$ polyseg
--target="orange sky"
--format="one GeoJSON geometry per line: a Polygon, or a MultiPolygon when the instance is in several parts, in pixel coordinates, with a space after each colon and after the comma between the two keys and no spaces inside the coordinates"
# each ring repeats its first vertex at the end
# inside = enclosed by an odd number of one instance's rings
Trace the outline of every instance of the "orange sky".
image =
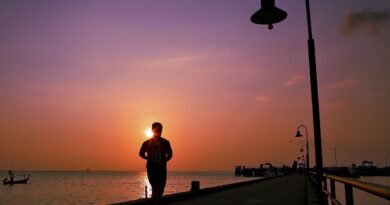
{"type": "MultiPolygon", "coordinates": [[[[223,7],[215,2],[191,2],[193,12],[188,12],[188,4],[178,2],[152,6],[147,2],[86,2],[76,5],[64,3],[54,4],[49,2],[37,4],[4,2],[0,3],[0,63],[0,169],[51,170],[144,170],[145,162],[138,157],[139,147],[146,138],[144,132],[155,120],[164,124],[163,136],[170,140],[175,155],[169,165],[170,170],[233,170],[235,165],[257,165],[266,162],[291,164],[305,140],[293,138],[298,124],[306,124],[310,128],[312,165],[314,161],[311,119],[311,106],[303,5],[295,5],[288,1],[280,1],[280,6],[290,13],[286,21],[276,25],[273,31],[250,23],[249,17],[259,6],[258,2],[227,1],[223,7]]],[[[337,147],[339,164],[349,165],[367,159],[385,166],[389,161],[389,90],[389,21],[385,19],[379,22],[364,21],[360,27],[348,27],[348,15],[368,7],[374,11],[382,12],[381,7],[390,7],[387,0],[377,0],[372,3],[361,1],[351,5],[335,1],[313,3],[314,34],[317,39],[318,71],[323,139],[324,165],[334,165],[333,148],[337,147]]]]}

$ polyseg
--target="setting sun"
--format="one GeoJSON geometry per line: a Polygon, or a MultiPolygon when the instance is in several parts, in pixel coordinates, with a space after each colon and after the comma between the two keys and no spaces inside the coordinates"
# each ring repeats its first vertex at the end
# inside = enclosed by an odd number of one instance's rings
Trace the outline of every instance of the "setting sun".
{"type": "Polygon", "coordinates": [[[145,130],[145,135],[149,138],[153,137],[153,133],[151,129],[152,128],[149,128],[145,130]]]}

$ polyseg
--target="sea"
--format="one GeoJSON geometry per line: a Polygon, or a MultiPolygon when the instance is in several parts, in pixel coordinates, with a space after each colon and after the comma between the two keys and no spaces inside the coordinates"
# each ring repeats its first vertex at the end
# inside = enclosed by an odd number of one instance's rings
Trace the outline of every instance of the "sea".
{"type": "MultiPolygon", "coordinates": [[[[151,188],[148,182],[146,172],[123,172],[101,171],[36,171],[32,172],[25,172],[31,175],[29,183],[24,185],[0,185],[0,205],[50,205],[54,204],[63,205],[97,205],[145,198],[145,185],[149,198],[151,193],[151,188]]],[[[210,187],[255,179],[256,178],[236,177],[233,172],[168,172],[168,177],[165,194],[189,191],[193,180],[200,181],[201,188],[210,187]]],[[[355,205],[390,205],[390,201],[374,196],[358,190],[354,189],[355,205]]],[[[360,180],[386,185],[390,187],[390,177],[361,177],[360,180]]],[[[345,204],[343,185],[336,183],[336,194],[340,201],[345,204]]],[[[8,177],[8,173],[4,171],[0,173],[0,179],[8,177]]]]}
{"type": "MultiPolygon", "coordinates": [[[[148,197],[150,197],[151,191],[146,172],[122,172],[100,171],[35,171],[33,172],[24,172],[31,175],[30,180],[28,184],[16,185],[0,185],[0,205],[77,205],[97,205],[145,198],[145,186],[146,186],[148,197]]],[[[180,192],[189,191],[191,187],[191,181],[200,181],[200,188],[210,187],[243,181],[251,180],[255,178],[234,177],[234,172],[168,172],[167,182],[164,194],[168,194],[180,192]]],[[[8,177],[8,173],[4,171],[0,173],[0,179],[8,177]]]]}

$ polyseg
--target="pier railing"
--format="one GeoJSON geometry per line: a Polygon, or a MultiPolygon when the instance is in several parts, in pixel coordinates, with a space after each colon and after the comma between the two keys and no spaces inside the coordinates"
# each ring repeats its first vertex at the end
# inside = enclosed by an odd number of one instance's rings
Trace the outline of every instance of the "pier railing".
{"type": "MultiPolygon", "coordinates": [[[[342,205],[342,203],[337,199],[336,194],[336,188],[335,183],[336,181],[344,185],[345,197],[346,205],[354,205],[353,188],[355,188],[371,194],[385,199],[390,200],[390,187],[373,183],[361,181],[353,178],[336,176],[334,175],[324,174],[323,192],[330,200],[333,205],[342,205]],[[328,180],[329,178],[329,187],[328,184],[328,180]]],[[[315,181],[313,177],[311,178],[315,181]]]]}

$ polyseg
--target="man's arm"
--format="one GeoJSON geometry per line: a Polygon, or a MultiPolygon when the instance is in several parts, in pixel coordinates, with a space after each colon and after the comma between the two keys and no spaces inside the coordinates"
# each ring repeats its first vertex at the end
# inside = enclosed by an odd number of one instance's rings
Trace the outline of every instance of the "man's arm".
{"type": "Polygon", "coordinates": [[[173,154],[171,146],[169,142],[168,143],[168,152],[166,157],[166,161],[168,161],[172,158],[173,154]]]}
{"type": "Polygon", "coordinates": [[[139,152],[139,156],[144,159],[147,160],[148,158],[145,153],[146,153],[146,143],[144,142],[141,147],[139,152]]]}

